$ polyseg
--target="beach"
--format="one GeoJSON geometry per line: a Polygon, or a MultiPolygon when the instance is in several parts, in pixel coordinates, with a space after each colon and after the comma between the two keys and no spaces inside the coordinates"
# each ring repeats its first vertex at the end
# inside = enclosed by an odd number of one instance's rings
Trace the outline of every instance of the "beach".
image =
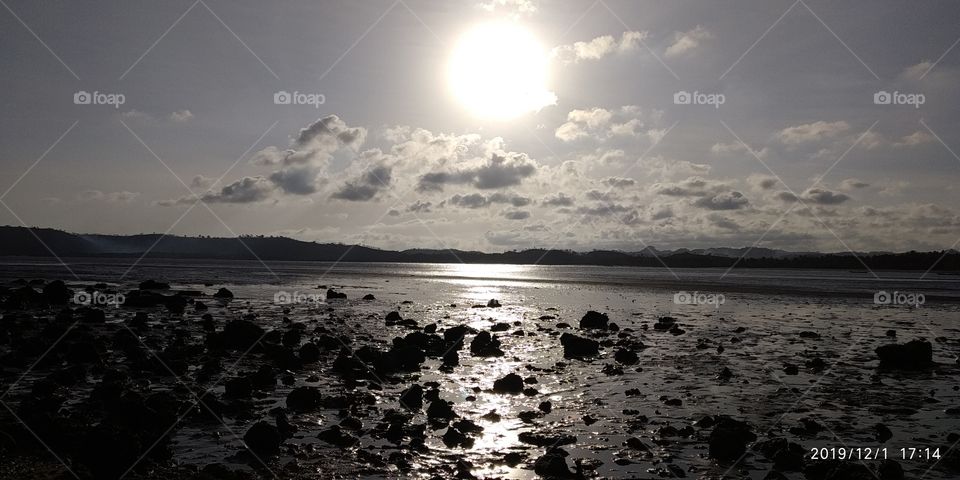
{"type": "Polygon", "coordinates": [[[56,279],[72,293],[67,304],[5,303],[2,321],[3,391],[3,431],[9,435],[1,472],[14,472],[17,459],[36,458],[54,471],[67,469],[34,440],[41,438],[78,476],[139,478],[247,475],[256,478],[844,478],[954,478],[960,471],[960,456],[952,447],[960,430],[957,353],[960,304],[950,298],[955,277],[915,281],[919,272],[891,274],[886,282],[853,272],[732,272],[715,271],[637,272],[630,269],[467,265],[332,265],[148,260],[124,274],[130,261],[67,260],[71,268],[20,261],[7,264],[5,300],[26,286],[40,293],[56,279]],[[921,339],[932,345],[932,365],[881,365],[876,348],[921,339]],[[874,294],[880,290],[927,294],[922,305],[878,305],[874,294]],[[124,295],[125,305],[76,305],[76,292],[87,292],[92,303],[124,295]],[[938,458],[903,458],[901,449],[939,449],[938,458]],[[883,458],[866,458],[865,448],[884,451],[883,458]],[[822,448],[833,450],[825,461],[816,458],[822,448]],[[113,440],[81,448],[93,438],[113,440]],[[32,436],[10,412],[32,428],[32,436]]]}

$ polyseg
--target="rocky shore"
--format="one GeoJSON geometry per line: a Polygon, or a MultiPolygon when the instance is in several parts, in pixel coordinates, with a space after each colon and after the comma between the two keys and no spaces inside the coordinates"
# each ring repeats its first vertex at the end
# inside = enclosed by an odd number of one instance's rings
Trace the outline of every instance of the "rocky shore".
{"type": "Polygon", "coordinates": [[[897,312],[897,319],[844,325],[813,315],[784,323],[706,315],[697,317],[566,310],[543,306],[515,306],[502,299],[467,305],[382,300],[372,293],[319,285],[315,301],[280,305],[214,285],[178,287],[150,279],[131,286],[67,284],[62,281],[16,281],[0,288],[0,478],[443,478],[769,478],[844,479],[953,478],[960,474],[959,433],[958,369],[952,352],[958,340],[915,327],[890,328],[912,312],[897,312]],[[825,446],[890,446],[887,460],[812,460],[810,448],[825,446]],[[923,463],[892,457],[906,445],[939,447],[942,459],[923,463]],[[111,305],[77,305],[77,297],[123,299],[111,305]]]}

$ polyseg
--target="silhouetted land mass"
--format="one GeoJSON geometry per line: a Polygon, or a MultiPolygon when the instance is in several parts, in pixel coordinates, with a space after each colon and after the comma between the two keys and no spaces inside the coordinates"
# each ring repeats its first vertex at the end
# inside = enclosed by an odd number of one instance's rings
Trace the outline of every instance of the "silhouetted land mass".
{"type": "Polygon", "coordinates": [[[0,226],[0,256],[73,257],[139,257],[145,253],[147,258],[190,258],[283,261],[393,262],[418,263],[493,263],[516,264],[672,267],[771,268],[808,268],[865,270],[865,266],[877,270],[930,270],[940,272],[960,272],[960,253],[954,250],[945,251],[892,253],[886,252],[843,253],[791,252],[767,249],[727,248],[663,251],[648,249],[637,252],[598,250],[587,252],[538,249],[492,253],[473,251],[416,249],[393,251],[355,245],[308,242],[282,237],[246,236],[233,238],[165,236],[160,234],[120,235],[75,234],[53,229],[0,226]]]}

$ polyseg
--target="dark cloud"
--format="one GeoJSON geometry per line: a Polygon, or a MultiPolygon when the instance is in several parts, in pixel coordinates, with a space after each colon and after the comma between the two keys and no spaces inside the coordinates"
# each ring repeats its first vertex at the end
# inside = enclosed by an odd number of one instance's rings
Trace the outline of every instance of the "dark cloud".
{"type": "Polygon", "coordinates": [[[245,177],[235,182],[225,186],[218,192],[209,192],[202,195],[201,197],[204,202],[211,203],[251,203],[266,200],[270,196],[274,189],[273,183],[261,176],[254,177],[245,177]]]}
{"type": "Polygon", "coordinates": [[[514,153],[503,155],[493,154],[490,159],[481,165],[450,172],[432,172],[421,176],[418,187],[420,191],[431,190],[442,190],[445,184],[468,184],[480,189],[495,189],[518,185],[525,179],[533,175],[537,169],[537,164],[524,154],[514,153]]]}
{"type": "Polygon", "coordinates": [[[527,219],[531,216],[530,212],[526,211],[514,210],[509,211],[505,211],[503,214],[504,217],[510,220],[523,220],[527,219]]]}
{"type": "Polygon", "coordinates": [[[457,194],[449,198],[445,203],[464,208],[469,208],[473,209],[486,207],[495,204],[509,204],[515,207],[520,207],[527,206],[533,202],[530,198],[512,194],[496,193],[488,196],[478,193],[465,195],[457,194]]]}
{"type": "Polygon", "coordinates": [[[366,135],[366,129],[359,127],[349,127],[336,115],[329,115],[316,121],[305,128],[301,129],[295,139],[295,145],[303,147],[319,142],[330,140],[335,140],[340,146],[355,147],[362,143],[366,135]]]}
{"type": "Polygon", "coordinates": [[[419,200],[407,206],[406,211],[416,213],[430,213],[433,205],[432,202],[424,202],[419,200]]]}
{"type": "Polygon", "coordinates": [[[352,201],[369,201],[376,197],[379,192],[389,187],[392,177],[392,168],[384,165],[380,165],[372,168],[364,173],[360,178],[346,183],[337,191],[332,194],[330,198],[352,201]]]}
{"type": "Polygon", "coordinates": [[[735,191],[721,193],[713,196],[707,196],[699,198],[693,202],[694,206],[711,210],[734,210],[742,208],[748,205],[749,201],[741,192],[735,191]]]}
{"type": "Polygon", "coordinates": [[[318,189],[320,183],[322,183],[320,178],[322,171],[317,167],[309,165],[303,165],[288,167],[271,173],[268,179],[272,182],[285,193],[297,195],[307,195],[315,193],[318,189]]]}
{"type": "Polygon", "coordinates": [[[705,179],[701,177],[690,177],[682,181],[675,183],[654,184],[653,189],[656,193],[669,196],[690,197],[702,197],[718,193],[728,187],[725,184],[705,179]]]}
{"type": "Polygon", "coordinates": [[[825,205],[838,205],[851,199],[848,195],[824,189],[816,188],[806,190],[802,195],[803,199],[816,204],[825,205]]]}

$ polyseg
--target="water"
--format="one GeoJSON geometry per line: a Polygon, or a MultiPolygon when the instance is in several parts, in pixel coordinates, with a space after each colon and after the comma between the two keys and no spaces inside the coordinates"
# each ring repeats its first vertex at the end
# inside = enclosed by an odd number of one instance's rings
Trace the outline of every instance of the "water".
{"type": "MultiPolygon", "coordinates": [[[[532,463],[544,450],[518,440],[522,432],[575,434],[578,442],[564,447],[572,459],[581,459],[602,477],[669,476],[671,463],[693,477],[763,478],[772,462],[755,453],[734,466],[720,466],[706,456],[706,430],[687,436],[674,434],[707,415],[725,414],[749,422],[761,439],[782,436],[805,447],[876,446],[873,425],[883,422],[895,435],[884,444],[892,453],[902,447],[936,446],[947,456],[947,434],[960,429],[960,419],[945,410],[960,405],[957,363],[960,277],[916,272],[877,272],[879,280],[868,272],[792,270],[673,269],[500,265],[414,264],[346,264],[238,261],[146,260],[131,269],[129,259],[64,259],[79,281],[62,266],[45,259],[5,259],[2,275],[6,281],[18,278],[62,278],[73,284],[107,283],[123,291],[148,277],[171,282],[173,287],[211,292],[224,285],[235,293],[235,301],[223,305],[207,302],[218,321],[253,312],[265,328],[288,329],[285,318],[305,324],[307,335],[319,328],[350,337],[353,350],[367,344],[384,348],[411,329],[384,325],[383,316],[393,309],[423,326],[434,322],[440,331],[461,324],[483,331],[503,322],[510,328],[496,334],[502,342],[503,358],[470,357],[468,334],[459,367],[444,373],[436,360],[428,360],[420,372],[391,378],[373,378],[349,389],[329,368],[332,357],[295,375],[297,385],[318,386],[325,396],[372,394],[376,403],[352,411],[365,424],[358,446],[343,452],[316,439],[316,434],[342,418],[335,408],[290,418],[300,428],[299,437],[286,443],[293,448],[268,464],[278,472],[295,459],[302,473],[325,479],[337,474],[376,478],[453,476],[457,459],[471,461],[476,477],[533,478],[532,463]],[[413,382],[439,384],[440,397],[454,402],[455,412],[485,428],[470,449],[448,448],[439,440],[446,428],[427,429],[427,450],[410,455],[410,472],[370,458],[405,451],[376,436],[376,426],[387,409],[398,408],[399,391],[413,382]],[[564,360],[558,337],[563,331],[584,334],[575,327],[586,310],[605,311],[621,329],[620,335],[608,335],[600,357],[591,361],[564,360]],[[877,371],[876,346],[919,337],[933,341],[936,370],[918,373],[885,373],[877,371]],[[488,391],[495,380],[511,372],[536,379],[537,396],[501,395],[488,391]],[[610,371],[617,342],[643,341],[639,364],[610,371]],[[873,296],[880,291],[924,293],[923,306],[877,306],[873,296]],[[681,291],[723,295],[723,304],[677,304],[674,297],[681,291]],[[675,317],[686,332],[679,336],[651,329],[663,314],[675,317]],[[347,300],[311,301],[329,286],[348,294],[347,300]],[[790,432],[804,420],[814,420],[823,428],[817,433],[790,432]],[[652,450],[645,454],[623,445],[628,437],[638,437],[652,450]],[[304,302],[277,306],[275,295],[297,293],[304,302]],[[818,373],[804,366],[815,357],[823,359],[829,368],[818,373]],[[502,462],[507,453],[519,453],[524,459],[514,467],[502,462]],[[552,401],[552,413],[535,414],[539,402],[552,401]],[[717,377],[724,366],[734,373],[729,381],[717,377]],[[483,418],[492,409],[502,417],[497,423],[483,418]],[[799,365],[799,374],[785,374],[786,364],[799,365]],[[502,308],[479,308],[497,298],[502,308]],[[803,331],[819,333],[819,339],[800,336],[803,331]],[[375,301],[359,300],[366,293],[376,295],[375,301]]],[[[227,419],[223,426],[182,425],[172,439],[177,462],[202,465],[216,461],[246,469],[239,435],[283,401],[291,386],[281,386],[254,399],[250,415],[227,419]]],[[[955,478],[958,461],[954,458],[931,467],[934,462],[900,461],[909,476],[940,479],[955,478]]],[[[238,371],[253,371],[264,361],[257,354],[241,360],[238,371]]],[[[180,380],[155,380],[154,388],[172,388],[181,380],[193,386],[193,370],[180,380]]],[[[200,314],[187,310],[184,329],[194,325],[200,314]]],[[[116,322],[132,315],[124,309],[107,313],[116,322]]],[[[168,315],[156,311],[151,318],[159,326],[168,315]]],[[[221,385],[201,385],[222,395],[221,385]]],[[[202,332],[194,331],[193,341],[202,342],[202,332]]],[[[425,423],[422,413],[412,422],[425,423]]],[[[162,335],[151,339],[163,346],[162,335]]]]}

